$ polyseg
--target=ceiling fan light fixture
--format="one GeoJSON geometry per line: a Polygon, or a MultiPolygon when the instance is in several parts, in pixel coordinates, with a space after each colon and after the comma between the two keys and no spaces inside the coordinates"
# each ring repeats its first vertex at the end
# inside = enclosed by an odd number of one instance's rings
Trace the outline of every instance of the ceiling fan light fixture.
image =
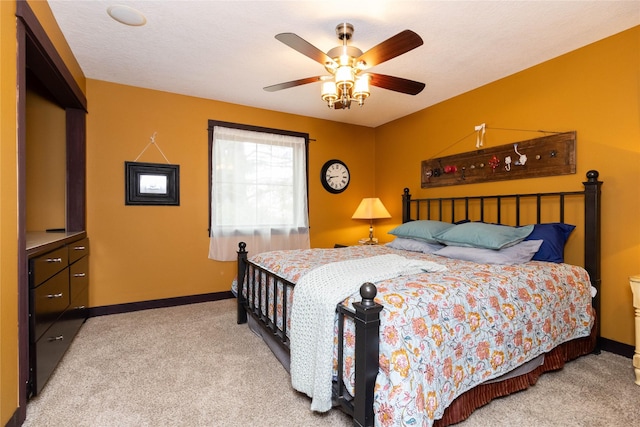
{"type": "Polygon", "coordinates": [[[337,86],[340,90],[344,92],[349,90],[354,84],[355,77],[354,74],[354,70],[349,66],[339,66],[336,71],[335,76],[335,82],[337,86]]]}
{"type": "Polygon", "coordinates": [[[348,66],[352,63],[352,58],[347,51],[348,47],[346,46],[342,46],[343,53],[336,59],[339,65],[344,66],[348,66]]]}
{"type": "Polygon", "coordinates": [[[356,78],[352,97],[357,101],[360,106],[364,105],[365,99],[369,97],[370,93],[369,84],[369,75],[361,75],[356,78]]]}
{"type": "Polygon", "coordinates": [[[334,105],[338,98],[336,83],[332,80],[327,80],[322,83],[322,97],[323,101],[327,102],[329,108],[333,108],[334,105]]]}

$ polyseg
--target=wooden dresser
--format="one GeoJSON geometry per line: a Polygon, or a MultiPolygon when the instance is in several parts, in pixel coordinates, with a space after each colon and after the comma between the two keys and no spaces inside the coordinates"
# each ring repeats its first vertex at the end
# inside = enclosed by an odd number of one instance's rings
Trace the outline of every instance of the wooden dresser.
{"type": "Polygon", "coordinates": [[[33,396],[39,393],[53,372],[87,317],[89,272],[89,242],[85,232],[73,233],[57,233],[36,232],[27,234],[28,269],[29,283],[29,370],[28,395],[33,396]]]}

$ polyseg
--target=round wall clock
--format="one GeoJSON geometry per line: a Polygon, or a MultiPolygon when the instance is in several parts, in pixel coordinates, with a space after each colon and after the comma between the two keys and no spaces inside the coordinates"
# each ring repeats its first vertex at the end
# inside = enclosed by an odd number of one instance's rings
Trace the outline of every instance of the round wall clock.
{"type": "Polygon", "coordinates": [[[336,194],[344,191],[350,183],[350,173],[345,163],[339,160],[334,159],[326,162],[321,169],[321,181],[324,187],[328,192],[336,194]]]}

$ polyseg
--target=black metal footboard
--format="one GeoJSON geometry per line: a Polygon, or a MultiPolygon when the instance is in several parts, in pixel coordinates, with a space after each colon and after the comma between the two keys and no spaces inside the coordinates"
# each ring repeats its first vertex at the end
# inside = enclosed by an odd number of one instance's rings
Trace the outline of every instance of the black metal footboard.
{"type": "Polygon", "coordinates": [[[276,342],[287,351],[289,350],[289,340],[287,332],[288,319],[287,308],[288,297],[293,290],[294,284],[248,261],[245,242],[240,242],[238,251],[237,296],[237,324],[247,323],[247,315],[251,315],[261,326],[271,334],[276,342]],[[269,292],[273,295],[273,304],[272,311],[269,311],[269,292]],[[281,301],[281,311],[279,313],[277,301],[281,301]]]}
{"type": "MultiPolygon", "coordinates": [[[[384,308],[373,301],[378,291],[372,283],[364,283],[360,290],[362,300],[353,304],[354,310],[342,305],[337,306],[339,329],[338,362],[338,373],[333,388],[334,402],[354,419],[354,426],[364,427],[373,426],[374,420],[373,402],[375,381],[378,372],[380,311],[384,308]],[[355,327],[355,384],[353,397],[348,391],[342,380],[344,371],[343,354],[344,343],[343,339],[345,317],[353,320],[355,327]]],[[[238,251],[237,300],[237,324],[246,323],[249,315],[267,332],[276,343],[286,351],[289,351],[287,301],[294,284],[250,262],[247,258],[246,243],[240,242],[238,251]],[[273,310],[269,310],[269,291],[274,296],[273,310]],[[278,310],[276,300],[281,302],[281,310],[278,310]]]]}

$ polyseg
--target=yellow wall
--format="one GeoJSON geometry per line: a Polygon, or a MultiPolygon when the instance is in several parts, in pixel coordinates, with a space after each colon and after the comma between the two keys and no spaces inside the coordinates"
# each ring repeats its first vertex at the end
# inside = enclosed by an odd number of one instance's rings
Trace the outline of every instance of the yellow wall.
{"type": "Polygon", "coordinates": [[[66,117],[65,110],[47,97],[39,90],[26,89],[26,112],[27,116],[26,133],[26,231],[39,231],[54,228],[64,228],[66,223],[66,117]]]}
{"type": "Polygon", "coordinates": [[[0,425],[5,425],[13,414],[18,404],[18,376],[17,283],[17,201],[16,142],[17,134],[15,125],[16,121],[16,40],[15,3],[0,1],[0,338],[0,425]]]}
{"type": "Polygon", "coordinates": [[[640,146],[639,80],[640,76],[640,26],[446,101],[376,129],[376,188],[378,196],[387,199],[396,198],[407,185],[414,196],[460,195],[467,193],[500,193],[571,190],[580,190],[588,170],[597,169],[603,182],[602,242],[602,336],[625,344],[634,344],[633,308],[628,277],[640,272],[640,146]],[[572,175],[505,182],[452,186],[420,190],[420,161],[429,158],[475,150],[474,126],[487,123],[485,146],[489,147],[541,136],[537,133],[504,131],[490,128],[497,128],[562,131],[577,130],[577,174],[572,175]]]}
{"type": "MultiPolygon", "coordinates": [[[[87,120],[87,203],[88,209],[87,230],[91,243],[90,269],[91,273],[90,306],[100,306],[189,295],[227,291],[235,274],[235,262],[217,262],[208,259],[208,119],[220,120],[309,133],[311,140],[309,151],[309,192],[311,244],[317,247],[331,247],[336,243],[354,243],[367,233],[367,224],[350,219],[362,197],[371,196],[374,190],[374,173],[369,166],[374,160],[374,129],[314,119],[88,79],[87,88],[90,109],[87,120]],[[134,161],[142,152],[155,132],[155,143],[171,163],[180,165],[180,206],[124,206],[124,161],[134,161]],[[348,166],[353,177],[345,193],[336,195],[326,192],[321,186],[319,176],[323,162],[333,158],[342,159],[348,166]]],[[[151,145],[138,160],[142,162],[166,163],[160,151],[151,145]]]]}

